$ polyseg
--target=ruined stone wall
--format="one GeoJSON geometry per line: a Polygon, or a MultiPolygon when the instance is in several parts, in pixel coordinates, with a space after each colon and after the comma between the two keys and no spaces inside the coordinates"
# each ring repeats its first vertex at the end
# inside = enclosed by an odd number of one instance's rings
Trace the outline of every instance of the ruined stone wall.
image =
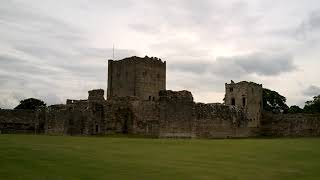
{"type": "Polygon", "coordinates": [[[112,133],[133,134],[151,136],[158,136],[159,132],[159,106],[157,101],[149,101],[141,100],[137,97],[119,97],[117,98],[112,98],[112,100],[107,100],[105,108],[106,130],[107,135],[108,134],[112,133]]]}
{"type": "Polygon", "coordinates": [[[114,97],[136,96],[143,100],[157,100],[159,91],[166,89],[166,63],[156,58],[147,58],[149,57],[142,58],[133,56],[135,57],[126,58],[122,60],[115,61],[111,60],[108,61],[108,82],[107,99],[114,97]]]}
{"type": "Polygon", "coordinates": [[[106,123],[106,128],[105,130],[106,134],[115,133],[133,134],[133,123],[134,115],[132,111],[132,103],[133,103],[139,99],[135,97],[115,97],[111,99],[106,101],[106,103],[104,107],[104,112],[106,123]]]}
{"type": "Polygon", "coordinates": [[[164,91],[160,91],[159,95],[160,97],[159,102],[160,114],[159,121],[160,125],[160,129],[159,136],[162,137],[183,137],[187,138],[191,137],[195,137],[195,104],[193,100],[192,94],[188,91],[173,91],[168,90],[164,91]]]}
{"type": "Polygon", "coordinates": [[[244,137],[252,136],[254,135],[251,128],[248,128],[248,121],[243,110],[234,106],[228,106],[216,103],[214,104],[210,104],[196,103],[196,133],[197,137],[214,138],[244,137]]]}
{"type": "Polygon", "coordinates": [[[87,108],[83,108],[85,103],[81,103],[79,104],[57,105],[53,105],[48,107],[46,112],[45,123],[45,132],[46,134],[57,135],[91,135],[92,133],[92,124],[90,121],[90,112],[87,108]]]}
{"type": "Polygon", "coordinates": [[[235,83],[225,84],[225,104],[228,105],[233,105],[240,108],[243,108],[249,121],[248,126],[251,127],[259,127],[261,119],[261,115],[263,107],[262,102],[262,89],[263,91],[262,85],[251,82],[241,81],[243,82],[235,83]]]}
{"type": "Polygon", "coordinates": [[[12,110],[0,109],[0,129],[1,133],[35,133],[39,132],[39,125],[38,127],[39,122],[37,120],[35,113],[35,111],[31,110],[12,110]]]}
{"type": "Polygon", "coordinates": [[[296,114],[275,114],[267,112],[263,112],[263,116],[261,130],[261,135],[265,136],[276,137],[280,136],[291,137],[317,136],[320,136],[320,114],[302,114],[304,113],[296,114]]]}
{"type": "Polygon", "coordinates": [[[134,134],[146,135],[149,136],[158,137],[159,135],[159,121],[160,115],[159,102],[155,101],[137,101],[132,104],[134,116],[135,117],[133,123],[134,134]]]}
{"type": "Polygon", "coordinates": [[[51,105],[53,106],[49,106],[47,109],[45,120],[45,132],[46,134],[55,135],[62,135],[66,134],[65,126],[67,125],[66,122],[68,118],[67,110],[65,105],[51,105]]]}
{"type": "Polygon", "coordinates": [[[102,89],[96,89],[88,91],[88,100],[91,101],[102,101],[106,100],[104,98],[104,90],[102,89]]]}

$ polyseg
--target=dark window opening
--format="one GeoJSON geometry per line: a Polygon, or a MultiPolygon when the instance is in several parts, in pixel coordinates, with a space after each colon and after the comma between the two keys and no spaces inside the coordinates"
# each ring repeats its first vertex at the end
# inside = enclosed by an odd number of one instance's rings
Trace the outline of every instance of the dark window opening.
{"type": "Polygon", "coordinates": [[[232,87],[228,90],[231,92],[233,92],[233,87],[232,87]]]}
{"type": "Polygon", "coordinates": [[[155,101],[155,97],[152,97],[152,100],[155,101]]]}
{"type": "Polygon", "coordinates": [[[157,74],[157,78],[159,79],[160,78],[160,74],[157,74]]]}
{"type": "Polygon", "coordinates": [[[149,101],[151,101],[151,96],[149,96],[149,101]]]}
{"type": "Polygon", "coordinates": [[[242,101],[243,106],[247,105],[246,104],[246,98],[244,97],[243,96],[242,101]]]}
{"type": "Polygon", "coordinates": [[[231,105],[235,105],[235,98],[232,98],[231,101],[231,105]]]}
{"type": "Polygon", "coordinates": [[[95,128],[96,133],[99,133],[99,125],[96,125],[96,130],[95,128]]]}

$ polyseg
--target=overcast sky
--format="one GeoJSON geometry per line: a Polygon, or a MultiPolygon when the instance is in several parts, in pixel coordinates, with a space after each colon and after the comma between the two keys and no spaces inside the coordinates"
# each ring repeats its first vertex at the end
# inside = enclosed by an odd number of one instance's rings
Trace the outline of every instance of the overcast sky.
{"type": "Polygon", "coordinates": [[[24,98],[34,97],[44,100],[47,104],[64,103],[67,98],[76,99],[86,99],[88,90],[98,88],[107,89],[107,60],[112,58],[112,47],[115,43],[115,60],[130,56],[155,56],[167,61],[167,89],[178,90],[186,89],[192,92],[197,102],[222,102],[225,82],[246,80],[256,82],[285,96],[289,105],[297,104],[303,107],[305,101],[320,93],[320,0],[283,0],[279,1],[261,0],[198,0],[94,0],[1,0],[0,5],[0,108],[13,108],[24,98]]]}

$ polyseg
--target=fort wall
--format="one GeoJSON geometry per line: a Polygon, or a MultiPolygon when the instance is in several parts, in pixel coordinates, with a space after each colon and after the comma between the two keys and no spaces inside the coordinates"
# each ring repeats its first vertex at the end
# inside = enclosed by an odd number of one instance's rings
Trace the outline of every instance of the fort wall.
{"type": "Polygon", "coordinates": [[[220,138],[239,137],[243,137],[254,136],[251,128],[248,128],[248,120],[245,115],[243,109],[232,106],[228,106],[216,103],[210,104],[196,103],[196,133],[197,137],[212,138],[220,138]]]}
{"type": "Polygon", "coordinates": [[[160,113],[159,121],[160,125],[160,129],[159,136],[162,137],[184,137],[186,138],[195,137],[195,105],[192,94],[188,91],[173,91],[168,90],[164,91],[160,91],[159,95],[160,95],[159,103],[160,113]]]}
{"type": "Polygon", "coordinates": [[[35,133],[39,132],[39,122],[36,117],[35,111],[31,110],[12,110],[0,109],[0,129],[1,133],[35,133]]]}
{"type": "Polygon", "coordinates": [[[191,92],[185,90],[181,91],[166,90],[166,63],[157,58],[146,57],[142,58],[134,56],[116,61],[108,60],[108,84],[107,99],[104,98],[104,89],[97,89],[89,91],[87,100],[74,100],[68,99],[65,104],[40,107],[34,111],[24,110],[0,110],[0,130],[4,133],[43,133],[55,135],[100,135],[117,133],[142,135],[155,137],[206,138],[252,137],[261,135],[270,136],[320,136],[320,114],[282,114],[262,113],[263,108],[262,97],[262,85],[244,81],[236,83],[225,84],[226,95],[223,104],[215,103],[207,104],[194,102],[191,92]]]}
{"type": "Polygon", "coordinates": [[[320,136],[320,114],[302,114],[304,113],[296,114],[276,114],[268,112],[263,112],[263,115],[261,131],[261,135],[265,136],[284,137],[295,137],[320,136]]]}
{"type": "Polygon", "coordinates": [[[159,135],[160,127],[159,123],[160,113],[159,102],[155,101],[135,101],[133,104],[133,108],[134,118],[135,116],[133,123],[134,134],[147,135],[147,136],[158,137],[159,135]]]}

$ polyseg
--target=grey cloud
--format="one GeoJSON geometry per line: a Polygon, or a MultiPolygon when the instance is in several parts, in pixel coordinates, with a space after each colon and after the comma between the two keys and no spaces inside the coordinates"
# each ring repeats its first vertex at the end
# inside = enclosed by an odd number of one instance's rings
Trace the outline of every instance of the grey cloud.
{"type": "Polygon", "coordinates": [[[7,72],[7,74],[11,74],[13,73],[19,75],[21,72],[26,73],[30,75],[41,74],[48,74],[48,75],[56,73],[54,70],[49,67],[44,67],[40,65],[42,64],[35,65],[37,64],[32,64],[28,63],[25,59],[12,56],[4,55],[0,55],[1,66],[1,70],[5,72],[7,72]]]}
{"type": "Polygon", "coordinates": [[[297,28],[295,32],[296,32],[297,38],[301,40],[310,40],[314,41],[316,38],[320,38],[318,35],[319,34],[320,26],[320,10],[316,10],[318,11],[314,11],[309,14],[308,18],[304,19],[301,23],[297,28]]]}
{"type": "Polygon", "coordinates": [[[314,85],[310,85],[307,89],[303,90],[303,94],[306,96],[315,96],[320,94],[320,87],[314,85]]]}
{"type": "Polygon", "coordinates": [[[214,61],[197,61],[178,64],[174,64],[168,69],[185,72],[200,73],[211,73],[218,76],[224,76],[232,78],[246,75],[251,74],[256,74],[262,76],[274,76],[278,75],[282,73],[294,71],[296,68],[290,55],[283,54],[279,54],[271,55],[263,53],[248,54],[250,55],[227,57],[219,57],[214,61]]]}
{"type": "MultiPolygon", "coordinates": [[[[0,46],[9,48],[11,51],[0,50],[0,62],[1,102],[0,104],[1,108],[13,108],[22,98],[33,97],[42,99],[49,104],[64,102],[65,97],[78,99],[82,98],[86,98],[86,92],[92,88],[106,88],[107,61],[112,55],[112,48],[96,48],[88,45],[85,35],[75,27],[70,24],[58,19],[46,15],[42,12],[34,11],[29,4],[19,3],[15,1],[6,1],[0,8],[0,37],[2,40],[0,46]]],[[[117,59],[136,54],[134,50],[121,49],[117,49],[115,53],[117,59]]]]}
{"type": "Polygon", "coordinates": [[[316,11],[315,11],[311,13],[309,18],[308,23],[309,24],[311,29],[319,29],[320,27],[320,10],[316,11]]]}
{"type": "MultiPolygon", "coordinates": [[[[254,73],[259,75],[263,75],[270,76],[278,75],[285,72],[290,72],[296,69],[295,64],[294,66],[292,56],[285,54],[277,54],[273,55],[265,54],[251,54],[253,55],[233,57],[229,59],[234,62],[235,66],[237,66],[244,70],[247,73],[254,73]]],[[[229,60],[227,59],[229,58],[225,59],[223,60],[229,60]]]]}

